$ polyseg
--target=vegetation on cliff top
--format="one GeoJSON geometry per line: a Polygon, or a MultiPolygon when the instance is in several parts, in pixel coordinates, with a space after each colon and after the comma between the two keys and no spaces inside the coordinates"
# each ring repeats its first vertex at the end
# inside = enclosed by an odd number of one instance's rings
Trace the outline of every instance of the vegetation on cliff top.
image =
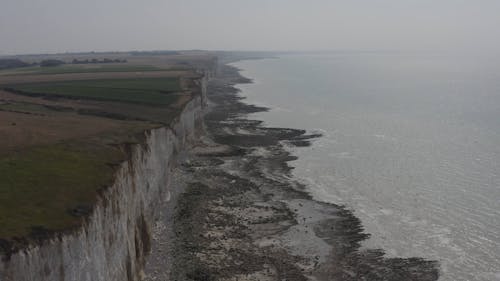
{"type": "Polygon", "coordinates": [[[49,96],[69,98],[77,98],[108,101],[113,101],[139,103],[154,105],[167,105],[175,101],[176,97],[168,94],[181,90],[178,78],[152,78],[118,79],[90,80],[66,81],[56,82],[31,83],[12,85],[7,86],[6,89],[21,94],[32,96],[49,96]]]}
{"type": "MultiPolygon", "coordinates": [[[[81,225],[91,212],[100,192],[113,183],[115,173],[119,164],[128,159],[130,144],[143,143],[144,131],[171,123],[192,96],[191,92],[197,84],[188,81],[196,77],[192,71],[166,71],[171,65],[156,66],[122,63],[88,67],[77,65],[68,65],[45,68],[28,66],[22,69],[7,70],[0,75],[0,97],[0,253],[8,255],[30,244],[44,240],[64,231],[69,231],[81,225]],[[110,72],[105,75],[96,75],[100,72],[110,72]],[[81,80],[88,77],[94,80],[81,80]],[[141,72],[140,74],[122,72],[141,72]]],[[[141,63],[146,62],[147,58],[141,58],[141,63]]],[[[153,62],[158,63],[156,56],[153,62]]]]}
{"type": "Polygon", "coordinates": [[[47,74],[60,74],[83,73],[92,73],[115,72],[139,72],[162,71],[167,71],[171,69],[147,65],[135,65],[121,64],[117,65],[113,64],[107,65],[94,65],[90,66],[77,64],[78,65],[63,65],[52,67],[47,67],[33,66],[20,68],[10,69],[8,73],[13,73],[17,75],[47,74]]]}
{"type": "Polygon", "coordinates": [[[125,159],[124,155],[117,149],[91,142],[76,142],[74,143],[64,143],[33,148],[23,151],[13,153],[0,159],[0,173],[2,177],[0,185],[0,237],[10,239],[17,237],[28,237],[33,234],[34,229],[44,229],[52,231],[66,229],[79,221],[74,218],[83,215],[90,210],[99,189],[111,183],[113,172],[112,164],[116,164],[125,159]]]}

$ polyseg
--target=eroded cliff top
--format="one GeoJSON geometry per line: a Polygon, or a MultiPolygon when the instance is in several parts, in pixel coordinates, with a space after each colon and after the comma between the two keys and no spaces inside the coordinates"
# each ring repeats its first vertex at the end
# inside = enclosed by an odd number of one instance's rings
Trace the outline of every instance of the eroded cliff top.
{"type": "Polygon", "coordinates": [[[80,224],[91,210],[100,190],[111,184],[117,165],[127,159],[126,146],[142,141],[146,130],[169,124],[199,90],[200,69],[205,70],[213,66],[214,57],[204,53],[129,53],[91,54],[48,56],[30,56],[21,58],[29,66],[0,70],[0,252],[7,252],[36,240],[43,239],[55,233],[72,229],[80,224]],[[56,66],[35,65],[36,61],[57,62],[56,66]]]}

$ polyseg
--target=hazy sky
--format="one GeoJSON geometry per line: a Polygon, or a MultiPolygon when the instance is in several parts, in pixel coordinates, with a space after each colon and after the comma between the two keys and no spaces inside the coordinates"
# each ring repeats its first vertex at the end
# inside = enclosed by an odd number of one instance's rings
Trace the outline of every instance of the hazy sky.
{"type": "Polygon", "coordinates": [[[344,49],[367,50],[371,49],[430,50],[449,49],[491,51],[500,50],[500,0],[250,0],[22,0],[0,0],[0,54],[89,51],[187,49],[294,50],[327,50],[344,49]]]}

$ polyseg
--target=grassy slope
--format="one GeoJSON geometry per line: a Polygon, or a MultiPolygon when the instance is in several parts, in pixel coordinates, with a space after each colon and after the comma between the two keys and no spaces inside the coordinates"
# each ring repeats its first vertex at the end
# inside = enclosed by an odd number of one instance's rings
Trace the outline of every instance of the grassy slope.
{"type": "MultiPolygon", "coordinates": [[[[33,147],[19,151],[15,151],[0,158],[0,240],[13,242],[20,237],[29,240],[35,239],[37,234],[33,231],[42,229],[49,232],[54,232],[67,230],[79,225],[82,219],[91,209],[98,195],[98,191],[113,184],[114,174],[118,165],[127,159],[127,154],[116,145],[126,143],[130,144],[142,142],[143,132],[158,125],[150,123],[136,123],[114,131],[79,140],[65,141],[53,144],[33,147]]],[[[21,247],[24,242],[18,240],[15,244],[21,247]]],[[[0,253],[2,248],[0,242],[0,253]]]]}
{"type": "Polygon", "coordinates": [[[6,239],[14,237],[29,237],[34,227],[41,227],[48,230],[55,231],[65,229],[78,223],[71,211],[82,206],[92,206],[97,194],[97,190],[112,182],[113,170],[108,163],[117,163],[124,159],[124,155],[117,150],[106,146],[89,143],[74,143],[72,144],[59,144],[35,148],[12,154],[7,157],[0,159],[0,173],[2,177],[0,185],[0,237],[6,239]]]}
{"type": "MultiPolygon", "coordinates": [[[[149,122],[142,125],[125,127],[121,132],[111,132],[99,137],[89,137],[84,139],[67,141],[50,145],[40,146],[13,152],[0,157],[0,251],[23,245],[29,240],[38,239],[40,232],[51,232],[69,229],[80,224],[85,212],[96,200],[98,190],[112,183],[116,165],[126,159],[126,154],[110,144],[131,143],[141,142],[136,137],[138,133],[158,125],[149,122]],[[4,246],[7,240],[10,246],[4,246]]],[[[56,82],[15,85],[16,89],[29,92],[75,98],[111,100],[164,106],[176,101],[180,96],[169,92],[182,90],[178,78],[141,78],[139,79],[118,79],[56,82]]],[[[2,104],[3,110],[27,110],[35,112],[45,108],[41,106],[29,104],[2,104]]]]}
{"type": "Polygon", "coordinates": [[[181,90],[178,78],[138,78],[134,79],[117,79],[95,80],[53,82],[35,83],[11,85],[9,87],[28,93],[61,96],[66,97],[88,99],[108,101],[116,101],[136,103],[141,103],[153,105],[167,105],[175,101],[176,97],[167,93],[181,90]]]}

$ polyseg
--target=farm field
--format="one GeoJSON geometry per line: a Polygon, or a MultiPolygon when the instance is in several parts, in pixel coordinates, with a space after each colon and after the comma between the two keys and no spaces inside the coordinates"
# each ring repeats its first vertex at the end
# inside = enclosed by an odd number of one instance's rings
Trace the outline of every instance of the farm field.
{"type": "Polygon", "coordinates": [[[45,67],[35,66],[12,69],[0,71],[0,75],[19,75],[42,74],[58,74],[81,73],[90,73],[113,72],[139,72],[162,71],[167,71],[170,69],[153,66],[145,65],[124,65],[118,64],[116,65],[65,65],[53,67],[45,67]]]}
{"type": "Polygon", "coordinates": [[[200,76],[188,65],[203,65],[207,59],[202,56],[185,59],[162,57],[140,57],[137,63],[123,63],[100,66],[92,65],[66,65],[55,67],[28,67],[0,72],[0,174],[2,178],[0,188],[0,251],[20,247],[57,232],[69,230],[81,224],[85,216],[91,209],[101,190],[111,184],[118,164],[127,159],[127,146],[143,142],[145,131],[170,124],[198,90],[193,80],[200,76]],[[179,60],[183,66],[170,70],[179,60]]]}
{"type": "Polygon", "coordinates": [[[34,83],[7,85],[5,89],[22,95],[35,96],[51,96],[69,98],[77,98],[108,101],[114,101],[149,104],[152,105],[167,105],[175,101],[176,97],[173,93],[180,90],[179,78],[169,78],[151,78],[117,79],[90,80],[34,83]]]}

